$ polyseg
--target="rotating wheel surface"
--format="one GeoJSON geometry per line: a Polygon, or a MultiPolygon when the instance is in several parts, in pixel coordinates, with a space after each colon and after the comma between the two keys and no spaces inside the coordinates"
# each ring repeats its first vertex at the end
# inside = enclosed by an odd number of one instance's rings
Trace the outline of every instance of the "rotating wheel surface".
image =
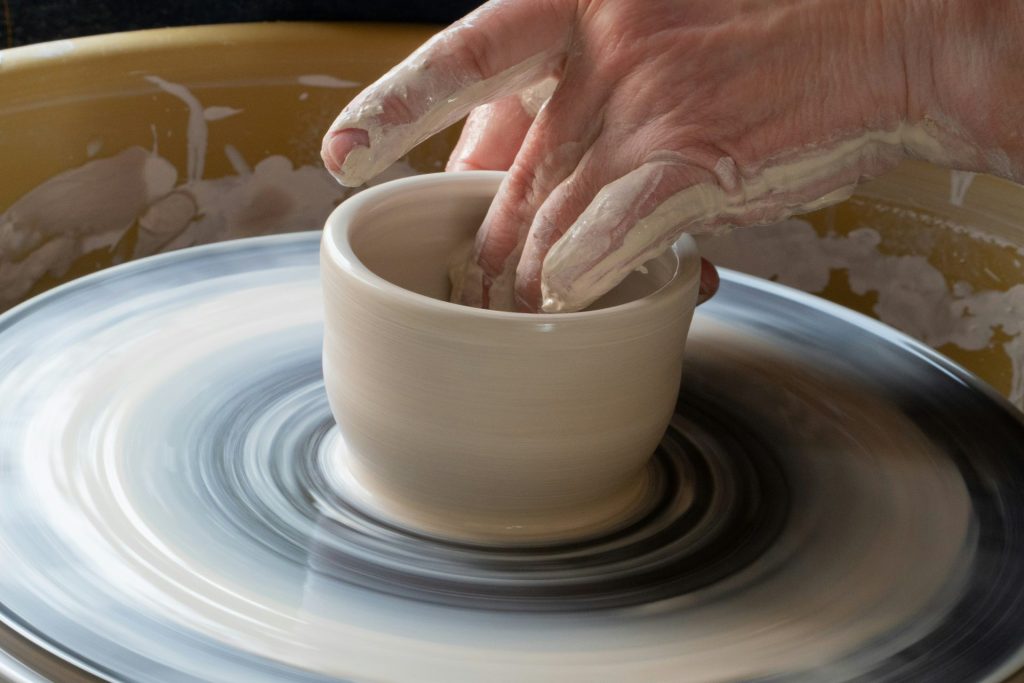
{"type": "Polygon", "coordinates": [[[328,462],[339,437],[326,403],[320,367],[322,319],[317,262],[318,234],[305,233],[191,249],[114,268],[56,289],[0,317],[0,618],[0,644],[27,639],[47,654],[46,675],[77,671],[112,680],[569,680],[948,681],[1001,680],[1020,663],[1024,634],[1020,588],[1024,583],[1024,428],[1017,412],[955,365],[889,329],[826,302],[728,271],[718,296],[699,310],[690,339],[677,413],[655,459],[656,479],[643,516],[617,532],[579,542],[524,548],[474,547],[398,528],[350,501],[328,462]]]}

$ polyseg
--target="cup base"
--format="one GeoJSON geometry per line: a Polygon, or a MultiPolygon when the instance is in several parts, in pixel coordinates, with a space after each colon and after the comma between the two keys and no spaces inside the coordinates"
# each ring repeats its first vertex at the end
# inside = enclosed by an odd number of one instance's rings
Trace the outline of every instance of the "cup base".
{"type": "Polygon", "coordinates": [[[493,546],[536,546],[581,541],[605,535],[627,526],[644,516],[659,497],[659,480],[654,465],[649,462],[614,491],[603,492],[588,503],[557,507],[542,507],[533,502],[528,491],[522,492],[523,506],[515,510],[478,507],[433,505],[415,500],[413,496],[395,494],[366,468],[349,448],[336,426],[333,437],[322,453],[324,460],[321,465],[330,485],[340,497],[362,513],[403,529],[454,542],[493,546]]]}

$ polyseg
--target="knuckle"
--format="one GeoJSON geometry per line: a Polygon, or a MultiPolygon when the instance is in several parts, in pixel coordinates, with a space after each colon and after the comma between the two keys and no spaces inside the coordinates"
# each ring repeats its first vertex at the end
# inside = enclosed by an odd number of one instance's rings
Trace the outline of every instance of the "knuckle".
{"type": "Polygon", "coordinates": [[[419,113],[418,108],[414,107],[409,99],[409,95],[404,96],[394,93],[388,93],[380,100],[381,112],[381,119],[386,122],[397,123],[412,121],[416,119],[419,113]]]}
{"type": "Polygon", "coordinates": [[[507,197],[513,205],[514,210],[529,213],[531,217],[534,212],[534,203],[536,199],[538,172],[534,166],[530,164],[517,162],[510,170],[507,180],[507,197]]]}
{"type": "Polygon", "coordinates": [[[448,37],[450,49],[449,53],[457,63],[453,64],[458,70],[468,74],[474,79],[485,80],[495,75],[491,53],[492,48],[488,40],[471,26],[464,26],[453,29],[448,37]]]}

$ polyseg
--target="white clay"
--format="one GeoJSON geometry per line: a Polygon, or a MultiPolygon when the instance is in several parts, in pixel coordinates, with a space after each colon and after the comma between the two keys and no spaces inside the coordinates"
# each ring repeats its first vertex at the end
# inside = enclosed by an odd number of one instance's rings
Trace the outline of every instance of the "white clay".
{"type": "Polygon", "coordinates": [[[425,175],[390,183],[347,200],[329,219],[321,254],[325,302],[324,371],[328,394],[346,446],[338,456],[338,481],[380,513],[440,534],[483,541],[535,541],[586,535],[629,520],[646,489],[646,465],[668,423],[676,402],[684,343],[696,300],[700,259],[689,238],[661,256],[600,304],[607,308],[562,316],[497,312],[448,303],[450,254],[472,238],[503,176],[498,172],[425,175]]]}

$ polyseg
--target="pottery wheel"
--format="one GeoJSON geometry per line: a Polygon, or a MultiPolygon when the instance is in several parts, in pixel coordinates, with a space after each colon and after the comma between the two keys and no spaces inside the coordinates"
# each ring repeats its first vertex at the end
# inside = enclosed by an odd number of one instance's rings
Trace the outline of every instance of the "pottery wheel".
{"type": "Polygon", "coordinates": [[[602,537],[549,546],[502,548],[453,543],[389,524],[347,498],[326,458],[340,438],[329,412],[320,369],[322,318],[317,265],[317,233],[224,243],[139,261],[88,277],[43,295],[0,318],[0,612],[8,636],[30,641],[56,666],[114,680],[164,681],[483,680],[999,681],[1020,663],[1024,633],[1024,459],[1024,426],[1010,407],[955,366],[914,342],[843,308],[764,282],[724,271],[722,291],[695,318],[676,417],[654,461],[658,478],[643,517],[602,537]]]}

